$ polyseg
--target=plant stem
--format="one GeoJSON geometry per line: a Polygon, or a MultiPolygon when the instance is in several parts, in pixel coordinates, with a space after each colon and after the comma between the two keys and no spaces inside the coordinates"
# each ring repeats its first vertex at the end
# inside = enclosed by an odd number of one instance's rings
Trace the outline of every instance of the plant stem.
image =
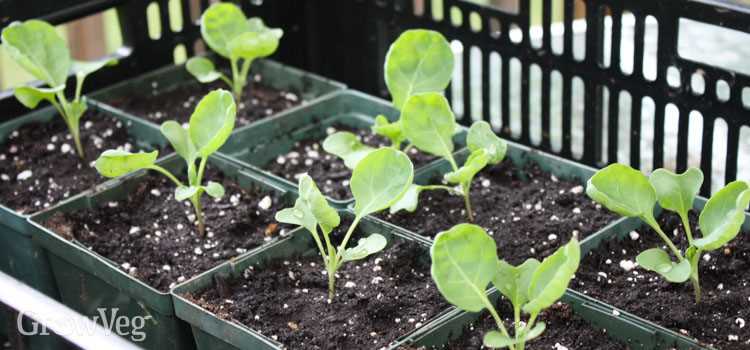
{"type": "Polygon", "coordinates": [[[474,217],[471,203],[470,198],[470,190],[471,182],[462,184],[462,188],[465,205],[469,222],[474,222],[474,217]]]}
{"type": "Polygon", "coordinates": [[[518,348],[515,350],[524,350],[525,346],[526,338],[528,332],[533,326],[535,322],[536,318],[538,314],[531,314],[529,319],[526,325],[522,330],[520,339],[518,338],[519,334],[516,334],[517,339],[519,339],[518,348]]]}
{"type": "Polygon", "coordinates": [[[78,120],[74,121],[71,115],[68,114],[69,108],[69,103],[62,92],[57,92],[56,96],[59,102],[59,103],[52,101],[52,103],[61,115],[65,122],[74,141],[77,153],[81,159],[85,159],[85,155],[80,138],[80,132],[78,120]]]}
{"type": "Polygon", "coordinates": [[[177,178],[168,171],[165,169],[159,166],[154,164],[146,168],[149,169],[154,170],[164,175],[172,181],[174,182],[177,187],[182,187],[183,185],[177,178]]]}
{"type": "MultiPolygon", "coordinates": [[[[335,295],[335,278],[336,268],[337,267],[333,266],[338,264],[338,262],[333,262],[332,264],[329,260],[329,264],[327,265],[328,283],[328,298],[331,302],[334,299],[335,295]]],[[[335,256],[334,254],[334,258],[335,260],[335,256]]]]}
{"type": "Polygon", "coordinates": [[[653,228],[666,244],[672,252],[678,259],[681,263],[684,259],[680,251],[663,231],[659,225],[656,221],[652,214],[648,214],[641,217],[649,226],[653,228]]]}
{"type": "Polygon", "coordinates": [[[699,271],[698,266],[702,252],[700,249],[697,249],[691,260],[691,280],[694,290],[696,303],[700,303],[701,299],[701,291],[699,271]]]}
{"type": "Polygon", "coordinates": [[[192,204],[193,204],[196,216],[196,220],[198,221],[198,232],[200,237],[203,238],[205,235],[205,226],[204,219],[202,211],[202,206],[200,202],[200,189],[191,199],[192,204]]]}
{"type": "Polygon", "coordinates": [[[693,245],[693,240],[692,231],[687,213],[686,212],[684,216],[683,213],[680,213],[680,217],[682,221],[683,226],[685,230],[688,241],[691,246],[693,245]]]}
{"type": "MultiPolygon", "coordinates": [[[[495,321],[498,328],[503,335],[510,338],[510,336],[505,327],[502,320],[492,304],[484,293],[480,290],[480,297],[485,305],[485,306],[492,316],[495,321]]],[[[515,350],[515,347],[513,345],[509,345],[508,348],[510,350],[515,350]]]]}
{"type": "Polygon", "coordinates": [[[358,215],[354,219],[352,223],[349,227],[346,233],[342,242],[337,249],[336,258],[337,261],[341,259],[342,258],[341,254],[345,249],[349,240],[355,229],[362,217],[358,215]]]}

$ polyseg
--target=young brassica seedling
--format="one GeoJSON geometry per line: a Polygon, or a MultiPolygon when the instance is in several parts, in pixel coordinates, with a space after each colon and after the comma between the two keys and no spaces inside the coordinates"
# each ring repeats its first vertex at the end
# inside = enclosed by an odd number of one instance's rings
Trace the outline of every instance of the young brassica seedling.
{"type": "Polygon", "coordinates": [[[311,178],[306,174],[299,178],[299,196],[292,208],[283,209],[276,214],[276,221],[302,226],[310,232],[324,261],[328,277],[329,300],[333,300],[335,293],[335,283],[336,273],[343,263],[364,258],[385,248],[387,241],[381,234],[374,234],[359,240],[358,245],[352,248],[347,248],[347,243],[363,217],[389,207],[404,193],[413,180],[413,167],[410,160],[403,152],[389,148],[384,148],[370,153],[361,160],[353,170],[350,185],[355,201],[354,211],[355,216],[341,243],[335,248],[329,235],[341,222],[336,210],[330,206],[311,178]],[[317,231],[320,226],[320,235],[317,231]]]}
{"type": "Polygon", "coordinates": [[[470,128],[467,135],[467,145],[471,153],[460,168],[453,156],[454,146],[452,138],[457,126],[454,115],[445,97],[439,93],[432,92],[414,95],[409,98],[404,106],[401,117],[401,121],[404,133],[414,147],[424,152],[444,158],[449,162],[452,171],[444,175],[444,181],[458,188],[442,185],[421,185],[413,184],[405,196],[391,208],[391,214],[403,209],[413,211],[417,208],[419,194],[425,190],[443,189],[463,196],[468,220],[473,222],[474,216],[471,204],[470,193],[471,184],[476,174],[488,165],[496,165],[504,159],[508,145],[493,132],[489,123],[482,121],[475,122],[470,128]]]}
{"type": "Polygon", "coordinates": [[[512,350],[523,350],[527,341],[531,340],[542,334],[546,327],[545,323],[536,321],[540,312],[554,304],[562,296],[578,268],[580,257],[580,246],[575,238],[541,262],[531,257],[517,267],[498,259],[495,241],[481,227],[471,224],[459,224],[448,230],[438,234],[430,251],[432,260],[431,274],[440,292],[446,300],[460,309],[470,312],[479,312],[486,308],[493,318],[498,329],[484,334],[484,345],[491,348],[501,348],[506,347],[512,350]],[[486,288],[491,282],[512,304],[514,312],[513,335],[510,334],[486,293],[486,288]],[[522,312],[530,316],[524,324],[521,318],[522,312]]]}
{"type": "Polygon", "coordinates": [[[47,87],[22,86],[15,89],[14,94],[18,101],[28,108],[33,109],[43,100],[47,101],[52,104],[64,120],[74,141],[77,153],[83,160],[85,156],[80,137],[80,120],[87,108],[86,98],[81,94],[85,77],[107,65],[114,65],[118,61],[114,59],[86,62],[72,60],[70,53],[66,43],[53,26],[41,20],[29,20],[24,22],[16,22],[12,23],[2,31],[2,46],[12,59],[35,78],[46,84],[47,87]],[[76,85],[73,99],[69,101],[64,93],[67,77],[71,71],[76,73],[76,85]]]}
{"type": "Polygon", "coordinates": [[[750,187],[745,181],[735,181],[728,184],[709,199],[699,216],[699,226],[703,237],[697,238],[693,236],[688,216],[690,210],[703,182],[703,174],[698,168],[691,168],[682,174],[677,174],[665,169],[656,169],[649,178],[639,171],[622,164],[612,164],[596,173],[588,182],[586,191],[589,197],[614,212],[627,217],[638,217],[654,230],[669,248],[669,252],[659,248],[652,248],[640,253],[635,259],[642,268],[658,273],[671,283],[682,283],[690,279],[694,289],[696,302],[700,302],[701,294],[699,268],[702,252],[716,250],[736,237],[745,219],[745,210],[750,202],[750,187]],[[683,253],[662,229],[654,217],[653,211],[657,202],[664,209],[677,213],[681,219],[688,243],[688,248],[683,253]],[[670,252],[678,261],[673,261],[670,252]]]}
{"type": "Polygon", "coordinates": [[[211,92],[201,99],[190,118],[189,125],[187,129],[175,121],[167,121],[161,125],[161,131],[168,140],[178,155],[182,157],[187,164],[187,175],[188,183],[184,184],[166,169],[154,163],[158,157],[158,151],[133,153],[120,150],[108,150],[102,153],[96,161],[95,166],[99,173],[104,176],[110,178],[118,177],[137,170],[146,169],[158,171],[174,182],[176,186],[175,197],[178,201],[189,199],[193,206],[198,226],[198,234],[203,238],[205,231],[204,217],[200,200],[204,192],[214,198],[221,198],[225,192],[222,185],[212,181],[202,185],[208,157],[219,149],[229,137],[234,127],[236,114],[236,106],[231,94],[225,90],[220,89],[211,92]],[[195,163],[199,160],[197,168],[195,163]]]}
{"type": "Polygon", "coordinates": [[[229,3],[222,2],[211,5],[203,14],[201,18],[201,32],[204,42],[217,54],[230,60],[232,78],[230,79],[223,73],[216,69],[212,61],[204,57],[193,57],[186,62],[186,68],[200,83],[208,83],[221,79],[230,86],[236,99],[240,101],[253,60],[269,56],[275,52],[278,47],[283,31],[277,28],[267,28],[261,18],[253,18],[247,19],[241,9],[236,5],[229,3]]]}
{"type": "MultiPolygon", "coordinates": [[[[435,31],[420,29],[406,30],[391,45],[386,55],[384,70],[384,76],[386,84],[392,98],[393,107],[400,111],[408,99],[413,95],[428,92],[443,92],[451,81],[454,63],[454,57],[450,45],[443,35],[435,31]]],[[[351,169],[356,164],[356,160],[361,159],[362,153],[374,150],[360,142],[354,133],[346,132],[338,132],[329,136],[324,142],[323,147],[327,152],[343,158],[351,169]]],[[[384,115],[378,115],[372,128],[373,133],[380,135],[389,139],[393,148],[401,149],[402,144],[407,140],[403,130],[401,121],[390,122],[384,115]]]]}

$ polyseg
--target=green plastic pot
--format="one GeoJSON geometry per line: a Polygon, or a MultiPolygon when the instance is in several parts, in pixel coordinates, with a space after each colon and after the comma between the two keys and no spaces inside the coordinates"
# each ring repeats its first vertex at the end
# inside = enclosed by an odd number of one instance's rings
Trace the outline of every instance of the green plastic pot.
{"type": "MultiPolygon", "coordinates": [[[[264,78],[264,83],[276,89],[298,93],[306,103],[313,103],[317,98],[338,90],[345,89],[344,84],[267,59],[260,59],[253,61],[250,74],[261,74],[264,78]]],[[[93,102],[102,108],[114,113],[138,117],[127,111],[111,106],[106,102],[120,96],[131,95],[135,91],[151,91],[153,82],[157,82],[162,88],[166,87],[167,91],[180,86],[201,84],[185,69],[184,65],[171,65],[114,85],[91,95],[93,102]]],[[[220,60],[213,59],[214,55],[207,55],[216,62],[220,60]]],[[[157,125],[143,118],[148,124],[157,125]]],[[[220,58],[222,62],[227,60],[220,58]]]]}
{"type": "MultiPolygon", "coordinates": [[[[33,228],[27,219],[34,214],[22,214],[0,203],[0,270],[55,299],[59,299],[59,291],[51,269],[48,255],[36,244],[32,240],[33,228]]],[[[128,132],[136,141],[137,146],[144,149],[159,148],[167,143],[157,129],[139,119],[118,115],[111,115],[102,110],[103,113],[121,120],[126,127],[128,132]]],[[[0,143],[4,144],[10,133],[24,125],[35,122],[46,122],[60,117],[52,106],[30,112],[26,115],[7,122],[0,125],[0,143]]],[[[63,345],[62,339],[55,335],[22,336],[24,342],[34,349],[60,349],[63,345]]],[[[7,321],[13,326],[16,322],[15,316],[6,314],[7,321]]],[[[94,104],[89,103],[89,108],[98,109],[94,104]]],[[[9,332],[3,328],[0,332],[9,332]]]]}
{"type": "MultiPolygon", "coordinates": [[[[695,339],[689,338],[675,331],[666,328],[652,322],[620,310],[622,314],[632,318],[642,327],[648,329],[653,333],[654,343],[665,348],[672,347],[679,349],[705,349],[707,348],[699,344],[695,339]]],[[[645,224],[638,218],[626,218],[623,226],[624,230],[605,232],[600,235],[597,240],[593,240],[586,242],[582,242],[582,249],[589,251],[595,249],[603,242],[610,240],[621,240],[626,238],[629,232],[643,228],[645,228],[645,224]]],[[[694,202],[693,207],[696,211],[702,210],[708,199],[701,197],[697,197],[694,202]]],[[[750,231],[750,213],[745,214],[746,219],[742,227],[742,231],[750,231]]],[[[591,301],[596,303],[601,307],[612,310],[617,308],[602,301],[591,301]]],[[[586,263],[586,255],[582,253],[582,263],[586,263]]],[[[663,211],[659,208],[657,208],[657,217],[663,211]]]]}
{"type": "MultiPolygon", "coordinates": [[[[191,349],[194,345],[188,325],[175,317],[171,294],[159,291],[122,271],[116,263],[101,256],[75,241],[69,241],[48,230],[41,224],[48,218],[58,212],[67,212],[95,207],[100,203],[124,198],[144,179],[145,172],[139,171],[106,183],[94,191],[85,192],[60,205],[39,213],[31,217],[34,239],[49,255],[54,276],[58,283],[61,299],[65,304],[84,315],[93,316],[98,314],[98,308],[119,309],[119,314],[130,317],[139,316],[151,316],[143,330],[146,335],[145,340],[136,344],[149,349],[191,349]]],[[[266,183],[262,177],[242,169],[230,158],[220,155],[214,155],[209,158],[209,165],[216,168],[245,188],[257,187],[270,192],[274,191],[283,196],[287,196],[285,191],[266,183]]],[[[159,161],[162,166],[176,173],[184,172],[185,162],[174,154],[159,161]]]]}
{"type": "MultiPolygon", "coordinates": [[[[345,90],[323,97],[315,103],[289,110],[273,118],[260,121],[237,130],[226,144],[222,147],[221,152],[230,155],[254,169],[261,169],[281,155],[288,153],[298,141],[309,139],[324,140],[327,135],[326,130],[328,126],[338,123],[355,128],[369,129],[373,125],[375,116],[382,114],[392,121],[398,120],[399,111],[393,108],[391,103],[382,99],[352,90],[345,90]]],[[[297,184],[277,175],[267,172],[265,173],[280,186],[293,191],[297,191],[297,184]]],[[[328,197],[329,202],[342,209],[351,202],[353,198],[337,199],[328,197]]],[[[454,139],[460,145],[464,145],[465,131],[463,127],[454,139]]],[[[429,164],[417,169],[417,173],[440,160],[436,160],[429,164]]]]}
{"type": "MultiPolygon", "coordinates": [[[[0,204],[0,269],[17,279],[52,297],[57,297],[56,287],[52,277],[46,255],[31,242],[31,229],[27,219],[32,214],[21,214],[10,208],[0,204]]],[[[136,140],[137,147],[151,149],[166,145],[166,141],[158,130],[138,119],[125,116],[111,115],[104,113],[123,121],[128,133],[136,140]]],[[[24,116],[0,125],[0,143],[4,144],[10,133],[24,125],[35,122],[46,122],[56,118],[60,118],[55,109],[51,107],[46,107],[32,112],[24,116]]],[[[95,105],[89,104],[90,108],[97,109],[95,105]]]]}
{"type": "MultiPolygon", "coordinates": [[[[225,263],[178,286],[172,290],[175,310],[178,317],[191,325],[198,350],[235,349],[259,350],[266,349],[285,349],[284,345],[267,337],[252,329],[242,324],[225,321],[182,296],[187,293],[193,293],[211,287],[215,276],[221,276],[229,279],[241,276],[244,270],[251,266],[262,268],[263,264],[271,260],[289,257],[294,255],[313,256],[318,254],[315,244],[309,233],[303,229],[296,229],[283,239],[259,248],[236,260],[225,263]]],[[[394,240],[407,240],[415,242],[425,247],[424,260],[429,264],[428,247],[425,243],[389,230],[378,222],[366,217],[360,223],[358,231],[365,232],[377,232],[383,234],[387,239],[390,246],[394,240]]],[[[433,320],[440,319],[454,310],[450,308],[437,315],[433,320]]],[[[404,340],[400,337],[392,343],[390,348],[394,348],[404,340]]],[[[341,210],[341,214],[353,218],[353,213],[341,210]]]]}
{"type": "MultiPolygon", "coordinates": [[[[596,301],[572,290],[568,290],[561,300],[572,307],[573,312],[596,328],[605,330],[608,337],[626,344],[631,349],[667,349],[666,343],[660,342],[654,330],[643,326],[638,318],[622,312],[616,316],[614,309],[602,305],[596,301]]],[[[475,313],[456,310],[443,318],[415,331],[402,341],[399,345],[403,346],[437,348],[461,336],[466,330],[469,325],[477,321],[486,311],[475,313]]],[[[491,301],[496,302],[500,296],[498,291],[493,288],[490,293],[491,301]]],[[[694,347],[690,349],[700,349],[694,347]]]]}

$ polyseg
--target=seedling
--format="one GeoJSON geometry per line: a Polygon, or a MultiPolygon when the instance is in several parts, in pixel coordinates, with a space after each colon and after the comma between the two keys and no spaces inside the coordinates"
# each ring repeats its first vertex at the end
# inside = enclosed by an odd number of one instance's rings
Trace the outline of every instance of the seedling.
{"type": "MultiPolygon", "coordinates": [[[[443,35],[435,31],[420,29],[406,30],[391,45],[386,55],[384,70],[384,74],[386,85],[391,95],[394,108],[401,111],[409,98],[414,95],[429,92],[443,92],[450,82],[453,74],[454,58],[450,45],[443,35]]],[[[363,144],[352,132],[338,132],[328,136],[323,145],[324,150],[343,159],[348,167],[353,168],[357,160],[374,149],[363,144]]],[[[403,129],[401,120],[390,122],[384,115],[378,115],[372,128],[373,133],[389,138],[392,148],[401,149],[402,145],[407,139],[403,129]]]]}
{"type": "Polygon", "coordinates": [[[209,180],[206,185],[201,185],[209,156],[215,152],[223,145],[230,135],[234,127],[236,114],[236,106],[231,94],[225,90],[220,89],[211,92],[203,98],[198,104],[190,119],[188,129],[174,121],[167,121],[161,125],[161,131],[171,144],[174,149],[187,163],[187,173],[188,183],[184,184],[168,171],[155,163],[158,156],[158,151],[133,153],[120,150],[108,150],[102,153],[95,163],[95,167],[101,175],[110,178],[115,178],[140,169],[148,169],[158,171],[174,182],[176,186],[175,197],[178,201],[189,199],[194,208],[197,222],[199,235],[203,237],[205,233],[205,224],[200,199],[204,192],[214,198],[221,198],[225,192],[222,185],[209,180]],[[197,169],[195,163],[200,160],[197,169]]]}
{"type": "Polygon", "coordinates": [[[329,300],[333,300],[335,293],[335,283],[336,273],[343,263],[364,258],[385,248],[387,241],[381,234],[373,234],[360,240],[355,248],[347,248],[348,241],[363,217],[389,207],[406,191],[413,179],[413,167],[410,160],[403,152],[388,148],[384,148],[370,153],[359,162],[353,171],[350,183],[351,190],[355,199],[354,212],[355,216],[341,243],[335,248],[329,235],[340,223],[340,218],[336,210],[330,206],[313,181],[306,173],[299,178],[299,196],[292,208],[283,209],[276,214],[276,221],[302,226],[310,232],[323,259],[328,277],[329,300]],[[320,226],[320,235],[317,231],[320,226]]]}
{"type": "Polygon", "coordinates": [[[64,120],[74,141],[77,153],[82,159],[85,157],[80,138],[80,120],[87,108],[86,98],[81,94],[85,77],[105,66],[117,64],[117,60],[113,59],[85,62],[72,60],[70,53],[66,43],[53,26],[41,20],[29,20],[24,22],[16,22],[12,23],[2,31],[2,46],[12,59],[35,78],[46,84],[48,87],[21,86],[15,89],[14,94],[18,101],[28,108],[33,109],[43,100],[47,101],[52,104],[64,120]],[[75,95],[69,102],[64,93],[67,77],[70,71],[75,72],[76,80],[75,95]]]}
{"type": "Polygon", "coordinates": [[[485,334],[483,340],[485,347],[496,348],[508,348],[512,350],[523,350],[527,341],[531,340],[542,334],[546,327],[545,323],[536,321],[540,312],[549,307],[562,297],[579,266],[580,256],[579,242],[574,238],[567,244],[540,262],[532,257],[517,267],[498,259],[495,241],[481,227],[471,224],[459,224],[448,230],[438,234],[431,249],[432,266],[431,271],[432,277],[441,293],[446,300],[460,309],[470,312],[479,312],[486,308],[492,316],[498,328],[485,334]],[[486,287],[491,283],[511,302],[514,311],[513,336],[511,336],[486,293],[486,287]],[[524,324],[521,319],[522,312],[530,316],[524,324]]]}
{"type": "Polygon", "coordinates": [[[694,288],[696,302],[700,302],[701,295],[699,268],[702,252],[716,250],[736,237],[745,219],[745,210],[750,202],[750,186],[744,181],[735,181],[728,184],[709,199],[699,216],[699,226],[702,233],[702,238],[694,238],[687,215],[703,182],[703,174],[698,168],[691,168],[679,175],[664,169],[655,170],[648,178],[639,171],[623,164],[612,164],[596,173],[588,182],[586,192],[592,199],[618,214],[629,217],[638,217],[657,232],[670,251],[659,248],[652,248],[640,253],[636,258],[637,263],[645,269],[659,274],[671,283],[682,283],[690,279],[694,288]],[[680,216],[689,246],[683,253],[662,229],[654,217],[653,212],[657,202],[663,209],[675,212],[680,216]],[[673,261],[670,252],[678,261],[673,261]]]}
{"type": "Polygon", "coordinates": [[[220,79],[227,83],[232,89],[235,99],[240,100],[253,60],[269,56],[275,52],[283,35],[283,30],[276,28],[267,28],[261,18],[253,18],[247,19],[241,9],[236,5],[230,3],[222,2],[211,5],[203,14],[201,18],[201,32],[204,42],[217,54],[230,60],[232,78],[230,79],[223,73],[216,69],[212,61],[204,57],[193,57],[186,62],[186,68],[200,83],[209,83],[220,79]]]}

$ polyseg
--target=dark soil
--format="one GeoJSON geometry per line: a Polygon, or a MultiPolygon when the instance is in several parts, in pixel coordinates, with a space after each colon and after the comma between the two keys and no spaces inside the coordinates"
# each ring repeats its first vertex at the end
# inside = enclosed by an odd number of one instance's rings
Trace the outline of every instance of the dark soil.
{"type": "Polygon", "coordinates": [[[272,261],[264,266],[246,270],[242,279],[238,279],[189,297],[221,318],[243,324],[283,344],[290,349],[380,349],[423,324],[448,307],[430,278],[429,262],[425,262],[426,249],[410,242],[400,241],[382,252],[359,261],[345,263],[338,273],[336,299],[328,304],[327,277],[321,273],[324,269],[320,256],[272,261]]]}
{"type": "MultiPolygon", "coordinates": [[[[323,139],[307,139],[296,143],[293,149],[283,155],[278,156],[276,160],[267,164],[264,168],[279,176],[283,177],[295,183],[298,181],[297,176],[307,172],[316,182],[322,193],[334,199],[342,200],[351,198],[352,196],[349,186],[349,180],[351,176],[351,170],[346,167],[344,163],[339,157],[329,154],[323,150],[322,145],[323,139]]],[[[374,147],[388,146],[391,142],[380,136],[373,134],[369,128],[359,129],[341,124],[335,124],[326,130],[329,135],[337,131],[348,131],[358,135],[364,144],[374,147]]],[[[415,170],[436,159],[434,156],[420,152],[413,148],[408,154],[413,163],[415,170]]]]}
{"type": "MultiPolygon", "coordinates": [[[[542,335],[526,344],[526,349],[550,350],[565,349],[576,350],[580,349],[595,350],[625,350],[629,347],[608,337],[605,330],[597,329],[573,313],[571,307],[566,304],[558,303],[540,314],[539,320],[546,323],[546,329],[542,335]]],[[[438,349],[454,350],[471,349],[486,349],[483,345],[483,337],[486,332],[497,329],[495,322],[488,312],[485,312],[476,323],[466,327],[461,336],[453,340],[443,347],[438,349]]],[[[504,310],[498,310],[503,315],[512,315],[512,310],[509,306],[504,310]]],[[[512,334],[512,319],[505,319],[505,325],[512,334]]]]}
{"type": "Polygon", "coordinates": [[[63,120],[58,116],[46,123],[34,123],[25,125],[10,134],[0,150],[0,203],[13,209],[20,213],[32,213],[51,206],[64,199],[77,194],[106,179],[99,175],[93,167],[94,162],[104,150],[121,147],[134,152],[138,150],[135,141],[131,139],[123,122],[89,109],[81,120],[81,140],[84,146],[85,160],[81,160],[76,152],[74,142],[63,120]]]}
{"type": "Polygon", "coordinates": [[[218,264],[258,246],[280,233],[281,227],[275,223],[274,213],[285,206],[276,195],[241,188],[234,182],[216,171],[208,168],[205,179],[222,183],[226,190],[225,196],[218,201],[204,195],[202,199],[206,223],[206,238],[199,237],[194,222],[194,210],[189,201],[178,202],[174,198],[174,185],[163,176],[155,174],[140,183],[137,189],[124,200],[105,203],[93,209],[55,215],[44,224],[57,233],[69,239],[74,238],[97,253],[114,261],[125,271],[161,291],[166,291],[175,285],[218,264]],[[272,203],[264,210],[260,202],[272,203]]]}
{"type": "MultiPolygon", "coordinates": [[[[581,240],[613,221],[616,217],[590,200],[583,192],[584,188],[577,183],[558,179],[540,169],[535,165],[520,169],[507,160],[498,165],[484,170],[475,177],[471,190],[471,198],[475,216],[475,223],[486,229],[496,240],[500,257],[515,265],[530,257],[542,258],[549,255],[560,246],[568,242],[574,234],[581,240]]],[[[430,237],[459,223],[467,222],[463,197],[450,194],[442,189],[421,192],[419,205],[414,213],[402,211],[392,215],[385,211],[375,215],[389,222],[430,237]]],[[[440,183],[437,179],[432,183],[440,183]]]]}
{"type": "MultiPolygon", "coordinates": [[[[119,96],[108,101],[112,105],[125,111],[159,124],[169,120],[176,120],[181,123],[187,123],[197,104],[208,93],[219,88],[232,91],[222,80],[207,84],[201,84],[193,81],[177,86],[161,86],[155,80],[151,85],[151,90],[119,96]]],[[[294,92],[281,91],[261,83],[259,74],[254,81],[248,82],[243,92],[242,100],[237,103],[237,110],[236,127],[243,126],[290,108],[302,103],[301,96],[294,92]]]]}
{"type": "MultiPolygon", "coordinates": [[[[664,246],[663,242],[654,231],[644,226],[638,233],[637,240],[627,236],[621,241],[609,241],[585,256],[571,287],[577,290],[665,327],[697,339],[718,349],[729,350],[750,349],[750,320],[750,241],[746,231],[724,247],[704,254],[700,264],[700,275],[703,295],[700,303],[696,305],[692,283],[676,284],[669,283],[656,274],[637,267],[629,271],[620,265],[622,261],[635,263],[636,254],[650,248],[664,246]]],[[[658,219],[662,228],[667,234],[673,234],[677,230],[680,248],[684,250],[687,245],[683,228],[677,215],[669,213],[658,219]]],[[[697,227],[697,213],[691,213],[692,230],[696,237],[700,237],[697,227]]]]}

